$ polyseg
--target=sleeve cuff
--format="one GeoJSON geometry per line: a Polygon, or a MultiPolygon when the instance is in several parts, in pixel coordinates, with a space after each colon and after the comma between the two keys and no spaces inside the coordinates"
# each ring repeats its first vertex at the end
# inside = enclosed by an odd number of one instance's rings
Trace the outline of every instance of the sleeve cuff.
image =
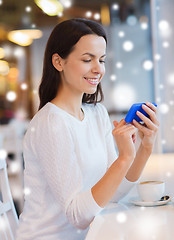
{"type": "Polygon", "coordinates": [[[134,182],[131,182],[126,179],[126,177],[124,177],[124,178],[119,186],[112,199],[111,198],[111,202],[117,202],[128,194],[129,191],[137,184],[138,180],[134,182]]]}
{"type": "Polygon", "coordinates": [[[77,201],[77,205],[79,210],[78,211],[79,215],[78,213],[77,216],[76,221],[73,220],[74,225],[79,228],[84,229],[88,227],[89,225],[93,220],[96,215],[100,213],[103,209],[103,208],[98,205],[95,201],[92,195],[91,189],[90,189],[81,194],[80,201],[77,201]]]}
{"type": "Polygon", "coordinates": [[[85,201],[88,206],[89,210],[88,208],[88,211],[86,211],[86,218],[89,219],[93,218],[94,217],[98,214],[104,209],[98,205],[94,199],[90,188],[86,193],[85,195],[86,201],[85,201]]]}

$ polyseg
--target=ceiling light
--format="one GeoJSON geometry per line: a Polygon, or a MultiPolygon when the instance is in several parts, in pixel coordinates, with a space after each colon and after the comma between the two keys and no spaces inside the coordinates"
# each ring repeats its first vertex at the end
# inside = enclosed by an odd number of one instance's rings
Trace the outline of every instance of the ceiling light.
{"type": "Polygon", "coordinates": [[[25,11],[27,12],[31,12],[32,9],[31,6],[26,6],[25,11]]]}
{"type": "Polygon", "coordinates": [[[6,98],[9,102],[12,102],[16,100],[17,96],[15,92],[13,91],[9,91],[8,93],[7,91],[6,98]]]}
{"type": "Polygon", "coordinates": [[[33,41],[33,39],[37,39],[42,37],[42,31],[37,29],[25,29],[21,30],[17,30],[11,31],[8,33],[8,39],[13,42],[17,44],[22,46],[26,46],[30,45],[33,41]]]}
{"type": "Polygon", "coordinates": [[[28,84],[26,83],[22,83],[20,87],[21,87],[22,90],[27,90],[28,88],[28,84]]]}
{"type": "Polygon", "coordinates": [[[91,11],[87,11],[85,15],[86,15],[87,18],[90,18],[92,16],[92,12],[91,11]]]}
{"type": "Polygon", "coordinates": [[[114,10],[118,10],[119,9],[119,5],[116,3],[112,5],[112,9],[114,10]]]}
{"type": "Polygon", "coordinates": [[[97,20],[101,19],[100,18],[100,14],[99,13],[95,13],[94,15],[94,19],[97,20]]]}
{"type": "Polygon", "coordinates": [[[61,3],[59,1],[55,0],[35,0],[35,2],[39,8],[40,7],[47,15],[51,16],[55,16],[59,14],[59,13],[63,11],[63,7],[61,3]]]}

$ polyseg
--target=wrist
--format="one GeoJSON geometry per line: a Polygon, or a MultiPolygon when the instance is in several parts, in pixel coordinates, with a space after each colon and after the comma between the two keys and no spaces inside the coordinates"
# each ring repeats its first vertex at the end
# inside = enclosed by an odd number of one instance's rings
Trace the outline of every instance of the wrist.
{"type": "Polygon", "coordinates": [[[124,165],[129,165],[133,162],[134,158],[134,157],[129,156],[125,155],[121,155],[119,154],[117,161],[118,161],[124,165]]]}
{"type": "Polygon", "coordinates": [[[152,152],[153,148],[153,146],[148,146],[148,147],[143,145],[141,142],[140,148],[144,153],[145,154],[148,156],[149,155],[150,156],[152,152]]]}

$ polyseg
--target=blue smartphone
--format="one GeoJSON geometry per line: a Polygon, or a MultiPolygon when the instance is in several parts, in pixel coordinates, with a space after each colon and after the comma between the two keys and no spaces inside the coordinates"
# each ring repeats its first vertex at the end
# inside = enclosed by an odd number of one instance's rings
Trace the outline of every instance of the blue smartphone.
{"type": "MultiPolygon", "coordinates": [[[[125,120],[127,123],[131,123],[133,120],[134,119],[138,122],[142,122],[142,121],[136,114],[137,111],[139,111],[147,117],[149,117],[149,116],[142,108],[142,104],[146,104],[144,103],[135,103],[137,104],[133,104],[129,110],[125,118],[125,120]]],[[[152,104],[157,107],[157,104],[153,103],[152,104]]]]}

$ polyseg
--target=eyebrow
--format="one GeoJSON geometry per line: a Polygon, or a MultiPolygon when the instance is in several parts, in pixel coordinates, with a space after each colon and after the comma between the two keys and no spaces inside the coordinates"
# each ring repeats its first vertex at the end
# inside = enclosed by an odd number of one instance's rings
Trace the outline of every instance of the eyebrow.
{"type": "MultiPolygon", "coordinates": [[[[87,52],[87,53],[82,54],[82,57],[84,55],[88,55],[92,57],[95,57],[95,55],[87,52]]],[[[101,56],[101,58],[106,56],[106,54],[105,54],[101,56]]]]}

